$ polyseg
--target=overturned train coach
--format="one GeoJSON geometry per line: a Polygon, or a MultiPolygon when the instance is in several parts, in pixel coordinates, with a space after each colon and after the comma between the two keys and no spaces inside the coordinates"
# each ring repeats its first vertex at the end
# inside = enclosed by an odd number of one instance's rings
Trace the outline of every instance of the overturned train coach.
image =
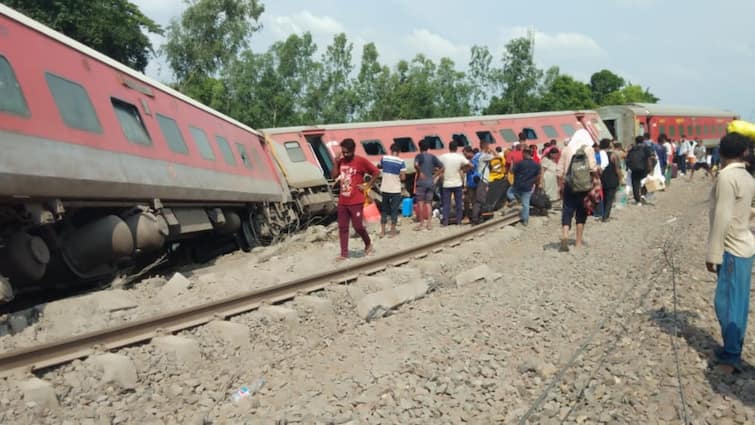
{"type": "Polygon", "coordinates": [[[496,147],[506,148],[518,140],[521,132],[530,144],[540,145],[554,139],[561,142],[571,137],[577,129],[586,129],[595,141],[612,136],[595,110],[581,110],[462,117],[333,124],[264,129],[265,135],[281,146],[286,158],[294,164],[318,164],[321,175],[329,179],[334,165],[333,159],[340,149],[339,142],[349,137],[355,141],[357,154],[365,157],[376,163],[389,151],[391,145],[397,145],[400,151],[399,156],[406,160],[408,178],[406,182],[406,190],[412,194],[414,173],[413,160],[419,151],[419,141],[427,140],[431,153],[438,154],[447,152],[449,143],[454,140],[458,146],[479,147],[480,142],[486,141],[496,147]]]}
{"type": "Polygon", "coordinates": [[[330,214],[334,208],[331,189],[315,163],[299,164],[279,156],[286,150],[256,131],[177,92],[0,4],[0,215],[0,300],[10,300],[15,290],[73,279],[103,279],[124,270],[139,270],[170,252],[187,248],[192,255],[213,246],[233,244],[248,249],[302,223],[311,217],[330,214]]]}
{"type": "Polygon", "coordinates": [[[707,146],[713,146],[726,134],[728,123],[737,118],[737,114],[731,111],[706,107],[639,103],[607,106],[598,109],[598,113],[614,137],[625,145],[633,143],[635,137],[648,133],[653,140],[657,140],[662,133],[671,140],[679,140],[683,138],[701,140],[707,146]]]}

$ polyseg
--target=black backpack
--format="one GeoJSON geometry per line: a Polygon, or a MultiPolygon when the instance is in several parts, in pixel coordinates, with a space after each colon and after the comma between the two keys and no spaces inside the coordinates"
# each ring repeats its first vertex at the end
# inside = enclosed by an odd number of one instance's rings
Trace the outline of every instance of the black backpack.
{"type": "Polygon", "coordinates": [[[628,169],[634,172],[642,172],[647,171],[647,163],[646,159],[645,150],[643,146],[634,145],[627,154],[626,161],[626,165],[628,169]]]}

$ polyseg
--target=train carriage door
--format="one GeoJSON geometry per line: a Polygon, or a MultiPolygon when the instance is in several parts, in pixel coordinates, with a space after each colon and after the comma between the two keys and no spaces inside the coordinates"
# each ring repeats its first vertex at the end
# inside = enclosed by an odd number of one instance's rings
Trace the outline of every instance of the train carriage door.
{"type": "Polygon", "coordinates": [[[322,141],[323,133],[302,133],[310,147],[322,171],[324,176],[328,181],[332,180],[331,175],[333,167],[333,156],[334,152],[331,152],[326,144],[322,141]]]}

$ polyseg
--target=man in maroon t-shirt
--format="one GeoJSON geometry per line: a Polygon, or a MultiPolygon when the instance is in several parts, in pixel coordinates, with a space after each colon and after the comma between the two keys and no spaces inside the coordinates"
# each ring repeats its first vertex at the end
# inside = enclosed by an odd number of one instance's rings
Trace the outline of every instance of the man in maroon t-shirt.
{"type": "Polygon", "coordinates": [[[356,232],[362,239],[365,245],[365,255],[369,254],[372,250],[371,240],[364,226],[363,219],[363,206],[365,199],[364,188],[364,176],[369,175],[374,178],[379,172],[376,166],[364,157],[355,155],[355,143],[353,139],[345,139],[340,143],[341,151],[335,158],[335,165],[332,171],[332,176],[340,186],[340,192],[337,210],[337,219],[338,223],[341,254],[337,259],[344,260],[348,258],[349,220],[356,232]]]}

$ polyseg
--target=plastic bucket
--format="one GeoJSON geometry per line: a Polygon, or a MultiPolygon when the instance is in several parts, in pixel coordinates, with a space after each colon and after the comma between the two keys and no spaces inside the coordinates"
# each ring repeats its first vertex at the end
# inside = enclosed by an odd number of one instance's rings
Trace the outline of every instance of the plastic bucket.
{"type": "Polygon", "coordinates": [[[402,212],[402,216],[407,217],[411,217],[413,212],[414,205],[413,200],[411,197],[407,197],[402,200],[401,210],[402,212]]]}
{"type": "Polygon", "coordinates": [[[363,207],[363,214],[365,221],[371,223],[380,222],[381,215],[376,203],[375,202],[371,202],[363,207]]]}

